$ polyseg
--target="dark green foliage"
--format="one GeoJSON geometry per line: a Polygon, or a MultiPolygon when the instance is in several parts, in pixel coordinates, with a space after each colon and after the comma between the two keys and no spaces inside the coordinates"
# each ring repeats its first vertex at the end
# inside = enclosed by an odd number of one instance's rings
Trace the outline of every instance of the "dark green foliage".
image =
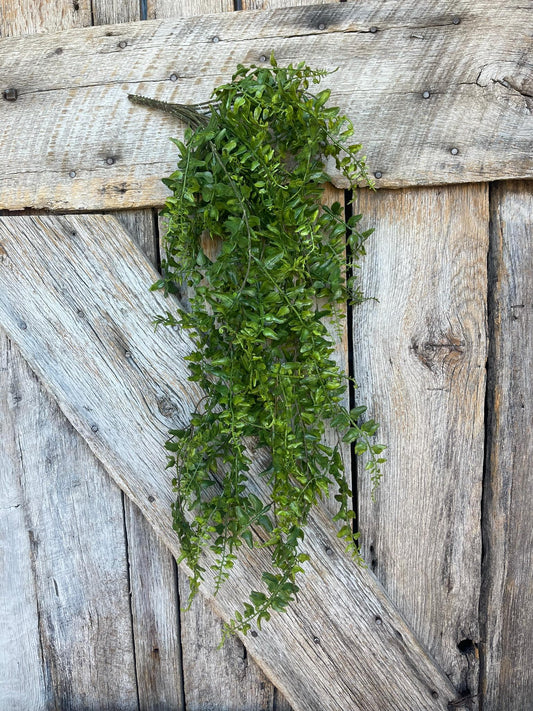
{"type": "Polygon", "coordinates": [[[252,591],[242,611],[237,611],[227,630],[245,632],[269,619],[271,611],[283,612],[299,591],[295,579],[307,558],[299,549],[310,509],[335,486],[340,533],[354,559],[362,563],[352,526],[351,491],[345,479],[340,441],[352,443],[357,454],[367,454],[366,468],[377,485],[383,447],[369,442],[378,427],[372,420],[360,424],[364,406],[348,411],[341,405],[348,381],[333,359],[334,345],[323,321],[328,318],[340,325],[338,305],[362,300],[354,275],[346,283],[344,273],[355,274],[369,232],[357,232],[358,215],[345,223],[340,203],[321,207],[326,158],[330,156],[352,185],[367,180],[363,158],[356,158],[361,146],[350,143],[354,128],[337,108],[327,106],[328,90],[313,95],[308,88],[325,74],[303,65],[279,69],[272,58],[270,67],[239,67],[231,82],[215,90],[210,104],[187,108],[132,96],[133,100],[170,111],[189,123],[184,142],[175,141],[180,153],[177,171],[164,181],[172,192],[162,213],[168,220],[163,278],[153,286],[174,294],[183,280],[195,290],[188,309],[158,317],[157,323],[173,326],[178,323],[190,333],[196,348],[189,357],[190,378],[206,392],[187,428],[169,432],[169,467],[175,468],[174,525],[191,571],[191,599],[203,578],[202,551],[207,545],[216,553],[216,589],[228,578],[239,546],[267,545],[272,555],[272,571],[263,573],[264,591],[252,591]],[[270,464],[260,475],[271,496],[266,504],[251,492],[249,445],[268,450],[270,464]],[[201,247],[207,238],[219,242],[219,256],[212,262],[201,247]],[[331,446],[323,442],[327,422],[340,432],[337,445],[331,446]],[[346,266],[346,238],[351,258],[346,266]]]}

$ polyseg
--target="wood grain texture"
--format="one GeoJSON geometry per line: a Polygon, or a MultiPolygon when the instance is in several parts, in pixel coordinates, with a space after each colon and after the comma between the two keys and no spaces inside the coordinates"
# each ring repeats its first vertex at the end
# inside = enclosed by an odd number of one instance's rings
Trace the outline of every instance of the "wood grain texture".
{"type": "Polygon", "coordinates": [[[359,477],[360,526],[365,557],[389,594],[458,689],[466,695],[477,693],[478,655],[474,645],[463,653],[456,646],[465,639],[479,644],[478,614],[481,562],[480,518],[484,446],[484,398],[485,394],[487,261],[488,241],[488,186],[481,185],[360,194],[356,210],[364,215],[364,226],[375,226],[362,267],[363,293],[376,299],[354,309],[354,369],[361,401],[371,403],[371,416],[382,423],[378,440],[387,444],[384,478],[373,503],[370,497],[370,486],[363,470],[359,477]]]}
{"type": "MultiPolygon", "coordinates": [[[[7,574],[2,574],[2,596],[11,599],[2,609],[9,615],[1,626],[1,668],[9,682],[0,688],[0,707],[8,709],[80,708],[137,709],[137,700],[123,516],[122,494],[29,370],[17,348],[1,334],[4,359],[1,393],[7,392],[7,408],[2,419],[3,465],[11,467],[17,478],[11,481],[18,495],[17,518],[10,511],[7,574]],[[28,630],[32,628],[31,645],[37,645],[39,658],[33,657],[34,647],[29,646],[28,630]],[[20,604],[32,597],[32,605],[20,604]]],[[[90,2],[23,2],[14,4],[5,0],[0,3],[0,31],[4,34],[48,31],[91,24],[90,2]]]]}
{"type": "MultiPolygon", "coordinates": [[[[60,34],[0,40],[1,86],[17,88],[18,101],[0,101],[0,119],[4,128],[0,143],[5,168],[0,179],[0,208],[106,209],[161,205],[167,193],[159,179],[173,171],[178,154],[167,137],[183,130],[172,117],[131,104],[126,98],[128,91],[185,103],[206,100],[214,86],[229,78],[238,63],[262,62],[274,51],[280,64],[306,59],[317,67],[342,70],[323,81],[332,89],[331,103],[339,105],[356,123],[356,139],[362,141],[372,171],[380,173],[380,186],[470,182],[532,175],[533,115],[531,111],[531,41],[525,30],[531,17],[527,8],[481,0],[457,0],[448,12],[439,4],[398,3],[394,0],[375,0],[367,3],[343,3],[151,21],[67,31],[60,34]]],[[[344,188],[344,180],[332,170],[332,182],[344,188]]]]}
{"type": "Polygon", "coordinates": [[[531,375],[533,371],[533,259],[531,217],[533,213],[533,184],[529,182],[511,182],[491,187],[491,264],[490,322],[493,334],[488,373],[489,385],[487,474],[484,505],[484,591],[482,608],[483,622],[483,711],[517,711],[530,708],[533,697],[533,648],[532,644],[533,596],[533,538],[531,522],[533,439],[533,389],[531,375]]]}
{"type": "MultiPolygon", "coordinates": [[[[156,277],[147,262],[113,219],[98,216],[70,217],[0,218],[1,270],[0,323],[6,328],[76,428],[128,496],[133,499],[175,555],[179,550],[170,524],[171,482],[162,468],[164,453],[161,446],[168,426],[184,424],[199,395],[185,379],[184,356],[190,348],[182,333],[164,329],[154,333],[149,322],[153,313],[170,307],[161,295],[147,293],[146,286],[156,277]],[[48,304],[45,315],[41,303],[48,304]]],[[[275,616],[258,636],[246,638],[246,648],[284,693],[295,709],[343,711],[347,708],[363,708],[367,711],[409,711],[413,709],[445,709],[456,693],[445,675],[432,663],[372,574],[347,560],[328,517],[318,509],[309,522],[304,549],[312,554],[307,575],[302,578],[299,603],[283,616],[275,616]],[[355,649],[366,664],[352,664],[355,649]]],[[[258,575],[265,564],[263,550],[244,551],[236,566],[232,585],[224,587],[212,604],[225,619],[252,586],[259,585],[258,575]]],[[[210,595],[212,581],[206,580],[203,593],[210,595]]],[[[256,451],[257,467],[266,466],[256,451]]]]}
{"type": "Polygon", "coordinates": [[[212,13],[232,12],[234,8],[233,0],[147,0],[147,15],[148,19],[156,19],[178,17],[186,17],[197,16],[212,13]]]}
{"type": "Polygon", "coordinates": [[[91,0],[55,0],[51,2],[40,0],[2,0],[0,10],[0,37],[28,35],[36,33],[53,32],[79,27],[86,27],[91,25],[91,0]]]}
{"type": "MultiPolygon", "coordinates": [[[[128,498],[124,496],[125,519],[130,577],[132,621],[139,701],[142,711],[164,711],[170,708],[178,710],[186,707],[183,692],[183,677],[178,582],[175,562],[169,551],[160,541],[136,505],[128,498]]],[[[156,217],[151,210],[115,212],[113,216],[147,257],[152,264],[156,264],[158,254],[156,217]]]]}
{"type": "Polygon", "coordinates": [[[13,710],[60,708],[122,710],[138,708],[129,599],[126,552],[124,543],[122,495],[117,486],[111,482],[84,442],[74,430],[31,372],[16,347],[2,338],[4,367],[1,372],[2,414],[0,429],[3,453],[1,466],[3,484],[9,487],[2,511],[2,596],[11,600],[3,613],[9,615],[0,628],[3,678],[0,693],[1,708],[13,710]]]}
{"type": "Polygon", "coordinates": [[[23,395],[9,388],[13,360],[22,359],[17,350],[2,332],[0,342],[0,581],[0,699],[3,707],[18,711],[38,711],[46,705],[46,681],[40,639],[37,593],[32,562],[32,547],[27,525],[24,494],[20,475],[21,453],[17,443],[16,433],[12,429],[11,410],[17,407],[23,395]]]}

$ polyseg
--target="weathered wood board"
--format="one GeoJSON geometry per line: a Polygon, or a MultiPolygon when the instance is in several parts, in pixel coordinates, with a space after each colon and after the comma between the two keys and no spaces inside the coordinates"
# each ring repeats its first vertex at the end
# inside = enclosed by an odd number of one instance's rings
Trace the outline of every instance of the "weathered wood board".
{"type": "Polygon", "coordinates": [[[16,347],[3,336],[0,345],[0,482],[2,503],[0,513],[0,698],[3,708],[12,711],[39,711],[46,708],[99,708],[116,711],[129,711],[137,706],[137,687],[131,623],[126,549],[124,544],[122,496],[88,448],[41,386],[16,347]]]}
{"type": "Polygon", "coordinates": [[[474,185],[359,193],[355,208],[364,215],[364,226],[375,226],[376,231],[369,241],[361,276],[364,294],[373,298],[354,310],[354,373],[361,399],[372,404],[371,415],[383,425],[378,437],[388,445],[385,476],[374,503],[370,500],[368,478],[363,470],[359,476],[360,524],[364,556],[384,586],[458,689],[466,696],[477,693],[479,626],[478,619],[481,567],[481,506],[484,448],[485,367],[487,352],[486,306],[489,206],[487,185],[474,185]]]}
{"type": "Polygon", "coordinates": [[[489,314],[494,336],[491,346],[488,371],[489,399],[487,470],[484,501],[485,541],[484,580],[482,603],[483,654],[484,664],[481,678],[484,711],[531,709],[533,697],[533,528],[531,524],[531,503],[533,499],[533,479],[531,472],[533,457],[533,251],[532,244],[533,184],[512,182],[494,186],[491,195],[491,241],[489,314]]]}
{"type": "MultiPolygon", "coordinates": [[[[0,177],[0,209],[94,210],[161,205],[167,194],[159,179],[174,169],[177,151],[167,138],[182,131],[174,119],[129,103],[126,98],[128,91],[186,103],[207,100],[213,87],[228,79],[238,63],[264,63],[273,51],[281,65],[306,59],[317,67],[342,70],[323,81],[332,89],[331,103],[339,105],[356,123],[356,139],[361,141],[379,185],[392,186],[469,182],[532,176],[533,117],[531,102],[531,39],[526,30],[531,16],[528,7],[458,0],[444,10],[441,2],[400,4],[395,0],[359,2],[208,15],[202,17],[152,21],[66,31],[60,34],[0,39],[0,88],[17,90],[18,99],[0,101],[2,173],[0,177]]],[[[332,170],[333,183],[343,188],[343,179],[332,170]]]]}
{"type": "MultiPolygon", "coordinates": [[[[95,453],[128,495],[134,500],[172,551],[178,553],[169,518],[170,484],[161,466],[165,458],[161,446],[168,424],[185,421],[198,395],[184,378],[183,356],[189,347],[181,334],[164,330],[154,335],[149,322],[152,314],[169,306],[159,295],[147,293],[146,287],[156,276],[124,232],[109,217],[1,218],[0,223],[1,263],[0,320],[95,453]],[[47,303],[46,314],[39,309],[41,302],[47,303]]],[[[333,528],[324,515],[318,511],[308,527],[306,545],[314,560],[303,580],[299,603],[285,616],[276,616],[257,637],[247,637],[246,647],[284,692],[295,709],[343,711],[351,707],[375,710],[445,709],[455,694],[445,675],[431,662],[370,572],[358,568],[345,558],[333,528]],[[365,665],[350,663],[355,649],[365,653],[365,665]]],[[[223,616],[231,614],[262,566],[262,552],[255,550],[239,561],[233,585],[222,591],[214,603],[223,616]]]]}

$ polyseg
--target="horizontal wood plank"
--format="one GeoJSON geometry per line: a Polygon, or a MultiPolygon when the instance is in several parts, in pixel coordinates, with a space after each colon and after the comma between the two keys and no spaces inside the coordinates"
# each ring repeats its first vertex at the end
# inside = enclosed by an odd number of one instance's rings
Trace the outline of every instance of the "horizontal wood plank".
{"type": "MultiPolygon", "coordinates": [[[[533,117],[530,38],[525,29],[530,21],[529,8],[482,0],[458,0],[445,10],[437,0],[426,4],[375,0],[367,3],[343,3],[148,21],[64,31],[56,34],[0,40],[0,90],[15,89],[19,97],[14,101],[0,100],[2,173],[0,177],[0,209],[94,210],[160,205],[168,194],[159,180],[174,169],[177,153],[167,137],[183,133],[176,119],[129,103],[126,93],[139,93],[162,99],[188,103],[207,100],[214,86],[229,79],[238,63],[264,63],[273,51],[281,65],[304,60],[317,67],[338,71],[323,82],[332,89],[331,103],[339,105],[353,120],[379,186],[457,183],[532,176],[533,117]]],[[[344,188],[344,179],[332,169],[332,182],[344,188]]]]}
{"type": "MultiPolygon", "coordinates": [[[[175,555],[179,549],[170,521],[171,486],[162,445],[169,425],[184,424],[200,395],[186,379],[185,355],[190,345],[181,332],[163,328],[154,333],[150,322],[154,314],[173,306],[159,294],[146,291],[157,275],[115,220],[104,216],[0,218],[0,321],[66,414],[113,477],[138,506],[175,555]]],[[[296,711],[344,711],[348,708],[363,708],[367,711],[443,710],[456,694],[444,673],[433,663],[389,600],[372,573],[353,564],[345,556],[328,516],[318,509],[309,522],[304,548],[311,556],[307,575],[302,578],[299,602],[285,615],[276,615],[260,634],[245,639],[247,649],[285,694],[296,711]],[[355,663],[355,658],[365,658],[365,664],[355,663]]],[[[216,598],[211,597],[212,581],[207,580],[203,590],[221,616],[227,618],[247,595],[250,585],[258,587],[260,573],[266,563],[264,550],[246,550],[236,564],[232,585],[226,585],[216,598]]],[[[256,452],[257,467],[266,464],[256,452]]]]}

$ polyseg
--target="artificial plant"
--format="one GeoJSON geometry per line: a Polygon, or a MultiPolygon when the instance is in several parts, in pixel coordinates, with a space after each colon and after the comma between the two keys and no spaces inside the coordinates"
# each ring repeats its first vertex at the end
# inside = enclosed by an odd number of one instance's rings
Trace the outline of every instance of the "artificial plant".
{"type": "Polygon", "coordinates": [[[169,431],[168,466],[175,470],[173,519],[191,575],[191,600],[204,577],[201,552],[208,545],[216,555],[215,575],[216,591],[228,577],[240,546],[262,545],[271,551],[272,569],[263,573],[264,590],[254,590],[225,630],[247,633],[253,621],[260,626],[273,611],[283,612],[298,593],[296,578],[307,558],[300,548],[310,509],[336,487],[338,534],[355,560],[362,562],[353,526],[352,493],[346,479],[341,442],[351,443],[355,454],[366,454],[366,470],[377,485],[383,447],[370,441],[378,426],[373,420],[360,422],[365,406],[348,410],[343,404],[349,380],[333,359],[335,344],[325,324],[329,320],[340,330],[344,302],[359,303],[362,299],[355,276],[369,231],[357,232],[358,214],[345,221],[341,204],[322,205],[328,158],[354,186],[369,182],[360,145],[352,143],[353,125],[336,107],[327,106],[330,90],[310,91],[327,73],[305,65],[278,67],[273,57],[269,66],[238,66],[231,82],[217,88],[207,103],[195,105],[171,104],[131,95],[132,101],[168,111],[187,123],[184,141],[175,140],[179,153],[178,170],[162,182],[172,191],[161,214],[167,219],[162,277],[152,288],[178,294],[183,283],[193,289],[188,306],[159,316],[155,322],[188,330],[195,348],[189,356],[190,380],[198,383],[205,393],[187,427],[169,431]],[[267,450],[269,463],[258,476],[269,497],[258,497],[256,484],[250,481],[251,447],[267,450]],[[325,444],[324,437],[327,425],[338,430],[337,444],[325,444]],[[205,244],[212,240],[218,245],[216,259],[205,244]]]}

